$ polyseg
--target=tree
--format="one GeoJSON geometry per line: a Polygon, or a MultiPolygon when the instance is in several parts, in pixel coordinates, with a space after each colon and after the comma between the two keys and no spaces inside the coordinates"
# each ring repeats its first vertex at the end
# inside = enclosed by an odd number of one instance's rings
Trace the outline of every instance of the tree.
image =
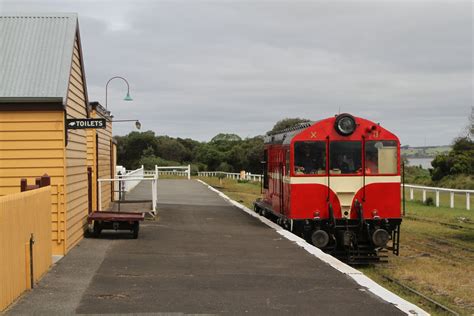
{"type": "Polygon", "coordinates": [[[210,144],[205,144],[195,149],[194,153],[195,157],[195,161],[201,162],[207,165],[207,169],[212,171],[217,170],[218,166],[225,160],[225,153],[218,151],[215,147],[210,144]]]}
{"type": "Polygon", "coordinates": [[[277,122],[273,127],[271,131],[267,132],[267,134],[275,133],[302,123],[306,122],[310,122],[310,120],[309,119],[295,118],[286,118],[277,122]]]}
{"type": "Polygon", "coordinates": [[[135,169],[140,166],[139,161],[141,158],[144,150],[150,147],[153,149],[154,153],[156,153],[157,145],[157,141],[155,135],[153,131],[147,131],[142,133],[138,132],[132,132],[125,136],[121,137],[116,137],[118,144],[117,159],[119,165],[123,165],[128,169],[135,169]]]}
{"type": "Polygon", "coordinates": [[[166,136],[157,136],[157,142],[156,155],[166,160],[176,161],[180,162],[184,162],[185,158],[190,156],[190,151],[177,140],[173,138],[166,136]]]}
{"type": "Polygon", "coordinates": [[[235,134],[231,134],[219,133],[218,135],[214,136],[211,140],[211,142],[228,141],[240,141],[242,140],[241,137],[235,134]]]}
{"type": "Polygon", "coordinates": [[[447,176],[461,174],[470,175],[474,175],[474,141],[468,137],[460,137],[455,140],[453,144],[452,149],[448,154],[441,154],[436,156],[432,163],[433,169],[431,172],[432,181],[439,181],[447,176]]]}

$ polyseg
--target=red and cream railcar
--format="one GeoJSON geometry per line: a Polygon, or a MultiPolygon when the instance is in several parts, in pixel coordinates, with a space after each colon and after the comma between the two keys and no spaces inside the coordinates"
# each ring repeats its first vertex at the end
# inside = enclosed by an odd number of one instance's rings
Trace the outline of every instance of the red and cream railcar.
{"type": "Polygon", "coordinates": [[[401,218],[400,193],[400,146],[398,138],[392,133],[374,122],[347,114],[341,114],[316,122],[303,124],[265,137],[265,152],[263,190],[263,197],[255,202],[255,210],[265,215],[274,217],[279,224],[304,238],[318,247],[341,258],[356,262],[364,262],[380,259],[379,250],[389,249],[398,255],[401,218]]]}

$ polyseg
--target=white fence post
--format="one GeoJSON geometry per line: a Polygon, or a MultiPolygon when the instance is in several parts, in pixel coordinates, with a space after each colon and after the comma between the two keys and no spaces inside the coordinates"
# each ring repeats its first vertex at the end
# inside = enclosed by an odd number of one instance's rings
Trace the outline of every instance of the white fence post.
{"type": "Polygon", "coordinates": [[[101,187],[102,189],[102,182],[100,181],[98,181],[98,211],[101,211],[102,209],[102,201],[101,197],[102,193],[101,187]]]}
{"type": "Polygon", "coordinates": [[[152,180],[152,211],[154,215],[156,215],[156,211],[157,197],[157,182],[156,178],[152,180]]]}
{"type": "Polygon", "coordinates": [[[470,210],[470,193],[468,192],[466,192],[466,209],[469,210],[470,210]]]}
{"type": "Polygon", "coordinates": [[[422,201],[425,202],[426,202],[426,191],[427,190],[423,189],[422,194],[422,201]]]}
{"type": "Polygon", "coordinates": [[[439,190],[434,191],[436,192],[436,207],[439,207],[440,203],[439,192],[439,190]]]}
{"type": "Polygon", "coordinates": [[[188,180],[192,179],[191,178],[191,166],[189,163],[188,168],[188,180]]]}
{"type": "Polygon", "coordinates": [[[410,188],[410,200],[413,200],[414,198],[414,192],[413,188],[410,188]]]}
{"type": "Polygon", "coordinates": [[[450,208],[454,208],[454,192],[450,192],[450,208]]]}

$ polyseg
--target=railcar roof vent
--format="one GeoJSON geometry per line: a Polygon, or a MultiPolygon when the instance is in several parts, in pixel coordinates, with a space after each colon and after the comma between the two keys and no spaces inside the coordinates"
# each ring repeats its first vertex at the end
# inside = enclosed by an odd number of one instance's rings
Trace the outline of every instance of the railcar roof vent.
{"type": "Polygon", "coordinates": [[[314,124],[316,122],[311,122],[311,121],[309,122],[305,122],[299,123],[295,125],[284,129],[279,131],[268,133],[269,136],[278,134],[285,133],[302,129],[307,128],[314,124]]]}

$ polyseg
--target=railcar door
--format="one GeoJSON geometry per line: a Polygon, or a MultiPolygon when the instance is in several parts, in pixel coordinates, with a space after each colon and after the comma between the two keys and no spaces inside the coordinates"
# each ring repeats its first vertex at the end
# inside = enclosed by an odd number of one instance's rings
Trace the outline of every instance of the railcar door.
{"type": "Polygon", "coordinates": [[[330,142],[329,146],[330,174],[330,188],[336,193],[340,203],[341,211],[341,216],[344,218],[350,218],[352,202],[357,192],[362,188],[364,184],[363,182],[362,141],[354,140],[335,140],[330,142]]]}
{"type": "Polygon", "coordinates": [[[279,202],[280,206],[280,213],[283,215],[285,215],[285,205],[284,200],[285,202],[284,195],[285,197],[284,190],[284,185],[283,178],[285,173],[284,172],[284,166],[283,162],[280,162],[279,171],[279,192],[280,198],[279,202]]]}

